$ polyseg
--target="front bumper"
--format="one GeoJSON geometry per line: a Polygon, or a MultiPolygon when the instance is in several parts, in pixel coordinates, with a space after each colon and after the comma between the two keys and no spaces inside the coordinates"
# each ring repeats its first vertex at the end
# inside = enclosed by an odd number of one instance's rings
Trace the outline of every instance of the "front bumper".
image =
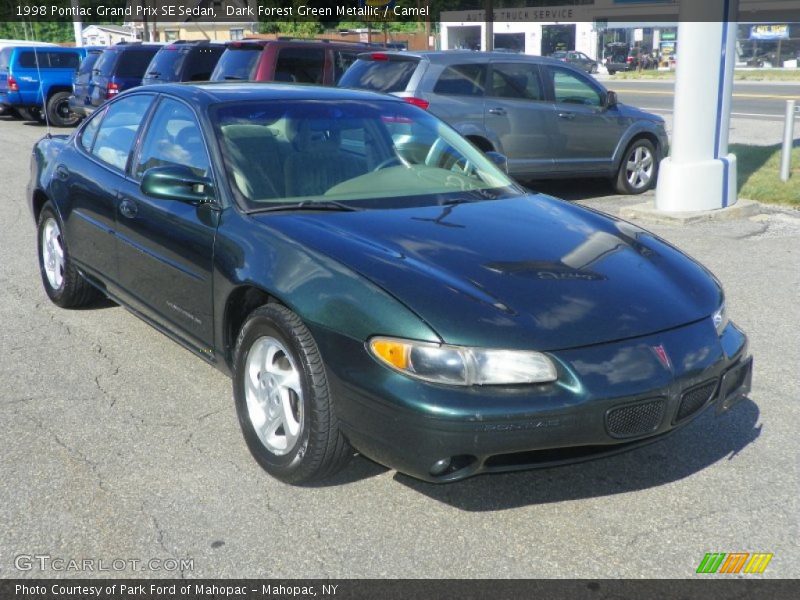
{"type": "Polygon", "coordinates": [[[647,337],[550,354],[558,365],[559,380],[552,384],[532,386],[493,386],[462,388],[427,384],[394,372],[374,361],[360,342],[312,328],[328,367],[329,379],[342,429],[359,451],[376,461],[417,478],[434,482],[453,481],[484,472],[517,470],[580,461],[623,451],[653,441],[684,425],[714,404],[721,413],[749,393],[752,369],[745,335],[731,323],[720,338],[709,320],[647,337]]]}

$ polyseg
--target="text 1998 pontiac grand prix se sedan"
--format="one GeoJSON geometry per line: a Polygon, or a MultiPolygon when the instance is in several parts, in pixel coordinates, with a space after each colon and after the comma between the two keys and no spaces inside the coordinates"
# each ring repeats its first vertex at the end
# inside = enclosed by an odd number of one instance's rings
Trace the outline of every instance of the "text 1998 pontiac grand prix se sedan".
{"type": "Polygon", "coordinates": [[[46,137],[35,146],[28,195],[38,227],[39,260],[46,293],[59,307],[76,307],[105,294],[212,364],[231,374],[238,417],[251,453],[268,472],[287,483],[302,483],[330,476],[357,451],[400,471],[431,482],[452,481],[482,472],[510,470],[599,456],[650,441],[684,424],[712,404],[722,411],[749,391],[752,367],[745,335],[726,318],[722,287],[706,269],[651,233],[626,222],[518,187],[496,165],[503,157],[487,157],[436,118],[396,98],[363,92],[297,86],[222,83],[154,86],[125,93],[103,106],[71,136],[46,137]]]}

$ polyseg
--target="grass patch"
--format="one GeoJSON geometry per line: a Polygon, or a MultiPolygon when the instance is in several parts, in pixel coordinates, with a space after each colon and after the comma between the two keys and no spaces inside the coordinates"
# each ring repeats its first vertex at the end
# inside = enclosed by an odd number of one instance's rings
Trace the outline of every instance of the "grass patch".
{"type": "MultiPolygon", "coordinates": [[[[739,81],[773,81],[800,82],[800,69],[755,69],[751,70],[734,70],[734,80],[739,81]]],[[[619,72],[609,78],[613,80],[673,80],[675,77],[675,71],[656,71],[650,70],[641,72],[631,71],[619,72]]]]}
{"type": "Polygon", "coordinates": [[[772,203],[789,205],[800,208],[800,146],[796,141],[792,154],[792,167],[790,179],[785,183],[781,181],[779,176],[780,168],[781,145],[758,146],[739,144],[732,144],[729,151],[737,155],[737,162],[739,197],[766,203],[772,203]]]}

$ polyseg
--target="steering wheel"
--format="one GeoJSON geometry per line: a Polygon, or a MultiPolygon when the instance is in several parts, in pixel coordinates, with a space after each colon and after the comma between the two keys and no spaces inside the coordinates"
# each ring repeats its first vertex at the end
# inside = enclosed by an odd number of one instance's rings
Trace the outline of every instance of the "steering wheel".
{"type": "Polygon", "coordinates": [[[410,165],[397,155],[393,155],[379,163],[372,171],[375,172],[392,165],[406,166],[407,167],[410,165]]]}
{"type": "Polygon", "coordinates": [[[438,138],[431,147],[425,159],[425,165],[437,167],[447,170],[462,174],[467,174],[474,170],[474,167],[468,159],[459,154],[454,155],[446,151],[451,146],[442,138],[438,138]]]}

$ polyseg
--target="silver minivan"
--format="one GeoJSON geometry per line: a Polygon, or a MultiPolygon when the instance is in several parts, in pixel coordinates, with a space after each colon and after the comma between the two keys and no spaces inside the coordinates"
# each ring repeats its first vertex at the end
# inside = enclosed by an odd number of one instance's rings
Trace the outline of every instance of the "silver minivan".
{"type": "Polygon", "coordinates": [[[652,188],[656,181],[659,161],[668,153],[668,139],[662,117],[619,103],[616,94],[579,69],[558,60],[525,55],[466,51],[404,52],[373,51],[361,54],[340,80],[339,86],[364,89],[394,94],[446,121],[481,150],[499,152],[508,158],[508,172],[519,180],[585,177],[609,177],[620,194],[639,194],[652,188]]]}

